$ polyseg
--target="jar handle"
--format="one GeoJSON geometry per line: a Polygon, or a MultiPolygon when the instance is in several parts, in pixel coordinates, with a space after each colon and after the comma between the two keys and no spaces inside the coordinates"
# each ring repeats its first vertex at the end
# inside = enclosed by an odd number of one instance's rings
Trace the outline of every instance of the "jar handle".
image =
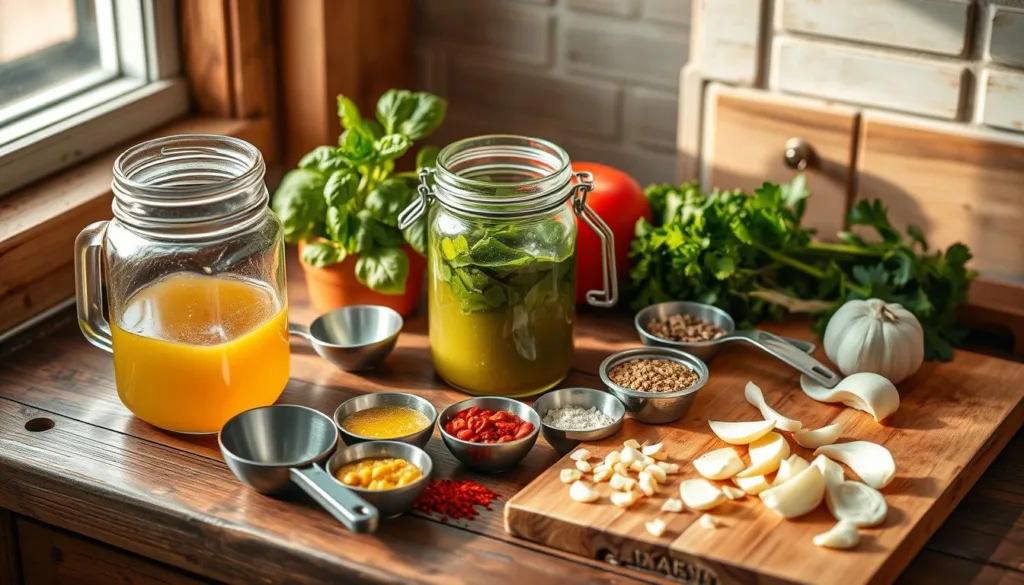
{"type": "Polygon", "coordinates": [[[87,340],[94,345],[109,352],[113,352],[110,327],[103,311],[103,274],[102,253],[107,221],[100,221],[89,225],[77,236],[75,243],[75,281],[77,312],[79,325],[87,340]]]}
{"type": "Polygon", "coordinates": [[[398,220],[398,227],[403,230],[409,227],[425,213],[433,199],[428,179],[433,172],[433,168],[424,168],[419,171],[418,176],[420,180],[420,184],[417,188],[418,197],[411,202],[408,206],[399,213],[398,220]]]}
{"type": "Polygon", "coordinates": [[[586,196],[593,188],[593,178],[590,172],[579,172],[574,174],[578,182],[572,201],[573,211],[599,236],[601,247],[602,269],[602,278],[603,288],[599,290],[591,290],[586,293],[587,302],[592,306],[603,307],[612,307],[617,303],[618,295],[617,274],[614,255],[614,236],[607,224],[586,204],[586,196]]]}

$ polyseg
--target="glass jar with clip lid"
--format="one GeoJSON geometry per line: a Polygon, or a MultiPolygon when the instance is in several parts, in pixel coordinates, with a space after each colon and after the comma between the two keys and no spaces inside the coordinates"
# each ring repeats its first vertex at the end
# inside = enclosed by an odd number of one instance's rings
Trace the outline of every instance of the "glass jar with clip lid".
{"type": "Polygon", "coordinates": [[[590,173],[573,173],[567,152],[553,143],[539,139],[508,135],[487,135],[457,141],[440,150],[435,168],[421,170],[419,196],[400,216],[400,226],[408,227],[425,215],[428,238],[430,347],[435,370],[450,385],[467,393],[519,397],[538,394],[559,384],[572,364],[575,286],[576,214],[599,235],[602,248],[603,288],[586,294],[589,304],[608,308],[617,302],[613,235],[605,223],[585,203],[593,184],[590,173]]]}

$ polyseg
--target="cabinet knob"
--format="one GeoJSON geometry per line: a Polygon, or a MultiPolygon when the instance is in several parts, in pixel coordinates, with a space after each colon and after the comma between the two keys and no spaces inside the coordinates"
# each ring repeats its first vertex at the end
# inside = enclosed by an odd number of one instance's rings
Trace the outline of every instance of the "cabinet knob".
{"type": "Polygon", "coordinates": [[[815,157],[814,151],[810,144],[803,139],[798,137],[793,137],[786,142],[785,147],[784,159],[787,167],[795,170],[802,171],[812,165],[815,157]]]}

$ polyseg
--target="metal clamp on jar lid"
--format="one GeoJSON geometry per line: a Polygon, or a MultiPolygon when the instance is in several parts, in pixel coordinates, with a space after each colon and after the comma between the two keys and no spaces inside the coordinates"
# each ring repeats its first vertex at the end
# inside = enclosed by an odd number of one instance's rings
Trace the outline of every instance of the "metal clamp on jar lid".
{"type": "Polygon", "coordinates": [[[589,304],[601,307],[613,307],[618,299],[617,278],[614,260],[614,241],[612,232],[605,223],[586,203],[587,194],[593,189],[593,178],[589,172],[573,173],[568,155],[562,148],[547,140],[511,135],[486,135],[461,140],[444,147],[438,155],[436,167],[420,171],[419,197],[399,215],[399,227],[405,229],[426,213],[431,203],[436,201],[449,211],[493,219],[509,219],[524,218],[551,212],[570,201],[574,213],[596,232],[601,242],[602,272],[602,290],[588,290],[586,297],[589,304]],[[430,185],[430,176],[435,178],[436,188],[430,185]]]}

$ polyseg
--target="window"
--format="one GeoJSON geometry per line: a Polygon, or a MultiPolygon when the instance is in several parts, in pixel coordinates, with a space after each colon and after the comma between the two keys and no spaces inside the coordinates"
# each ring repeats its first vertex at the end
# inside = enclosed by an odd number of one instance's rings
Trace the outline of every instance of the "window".
{"type": "Polygon", "coordinates": [[[179,73],[175,0],[0,0],[0,195],[131,138],[183,114],[188,108],[187,88],[179,73]]]}

